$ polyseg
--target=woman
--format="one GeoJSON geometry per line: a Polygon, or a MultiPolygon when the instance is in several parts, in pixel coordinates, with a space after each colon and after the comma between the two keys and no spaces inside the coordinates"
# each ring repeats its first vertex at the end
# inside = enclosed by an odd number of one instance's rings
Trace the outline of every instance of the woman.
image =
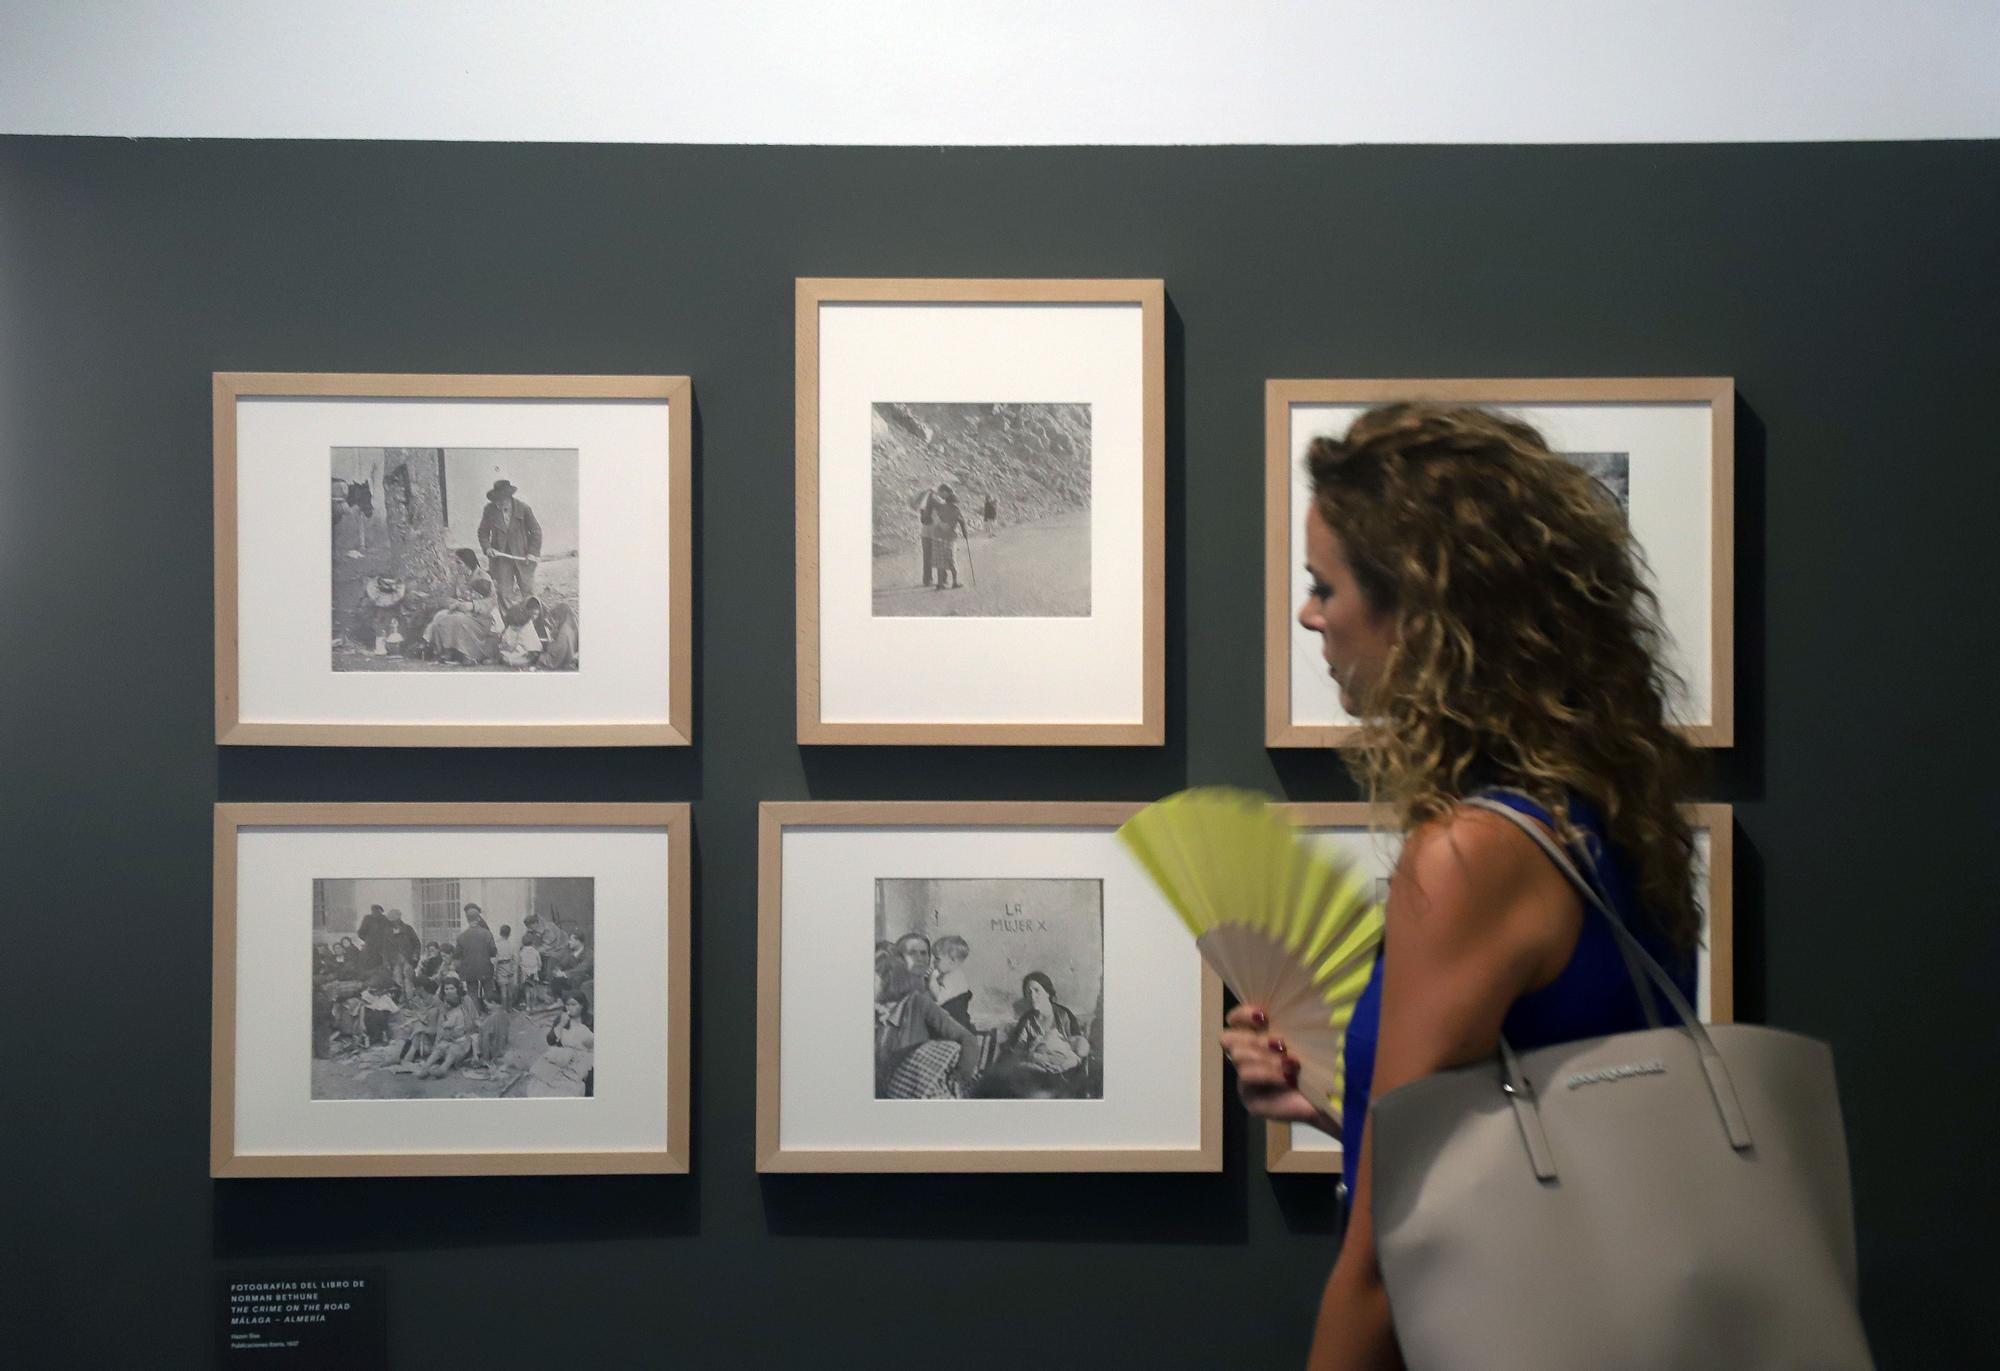
{"type": "Polygon", "coordinates": [[[877,953],[875,964],[875,1022],[876,1094],[877,1099],[931,1099],[959,1097],[967,1093],[978,1075],[980,1037],[944,1013],[924,988],[924,979],[906,965],[900,955],[877,953]]]}
{"type": "Polygon", "coordinates": [[[571,933],[561,955],[558,968],[549,978],[552,990],[559,997],[565,998],[574,993],[581,993],[587,997],[594,992],[594,953],[579,933],[571,933]]]}
{"type": "Polygon", "coordinates": [[[1073,1011],[1056,1000],[1052,979],[1043,971],[1029,972],[1022,982],[1022,990],[1027,1006],[1017,1022],[1008,1042],[1009,1049],[1021,1053],[1041,1069],[1067,1071],[1080,1064],[1089,1054],[1089,1044],[1073,1011]]]}
{"type": "Polygon", "coordinates": [[[538,664],[543,668],[553,670],[573,669],[578,665],[580,653],[580,618],[574,605],[557,602],[546,607],[542,629],[544,645],[538,664]]]}
{"type": "Polygon", "coordinates": [[[589,1015],[587,1002],[580,994],[571,994],[565,1000],[562,1008],[546,1034],[547,1049],[530,1069],[530,1079],[526,1092],[529,1097],[565,1096],[570,1097],[585,1095],[585,1083],[594,1068],[594,1026],[589,1015]]]}
{"type": "Polygon", "coordinates": [[[417,988],[427,994],[435,994],[444,971],[445,961],[444,954],[435,940],[425,942],[423,954],[416,967],[414,980],[417,988]]]}
{"type": "MultiPolygon", "coordinates": [[[[1377,1261],[1372,1212],[1370,1098],[1436,1071],[1492,1058],[1503,1032],[1516,1049],[1645,1028],[1645,1014],[1604,918],[1591,913],[1529,837],[1503,818],[1460,803],[1484,793],[1542,822],[1604,888],[1623,919],[1693,993],[1692,954],[1699,922],[1690,885],[1692,838],[1677,808],[1697,755],[1664,721],[1671,676],[1661,663],[1658,609],[1621,516],[1587,474],[1553,454],[1531,426],[1477,410],[1394,404],[1360,415],[1343,440],[1315,439],[1306,458],[1314,497],[1305,528],[1311,587],[1297,621],[1316,635],[1344,708],[1363,722],[1357,761],[1374,797],[1392,806],[1406,835],[1387,901],[1385,942],[1347,1034],[1343,1140],[1353,1183],[1347,1232],[1322,1300],[1310,1371],[1401,1366],[1377,1261]]],[[[1340,1131],[1296,1086],[1298,1071],[1258,1005],[1233,1010],[1223,1040],[1247,1108],[1268,1119],[1340,1131]]]]}
{"type": "Polygon", "coordinates": [[[434,1007],[425,1030],[431,1042],[431,1050],[415,1074],[420,1078],[444,1077],[473,1054],[477,1022],[464,998],[464,986],[456,979],[447,978],[441,987],[439,1004],[434,1007]]]}
{"type": "Polygon", "coordinates": [[[457,549],[455,557],[446,563],[452,574],[447,604],[435,614],[423,632],[427,654],[439,661],[459,661],[474,665],[492,661],[497,654],[501,633],[493,581],[479,572],[467,549],[457,549]]]}
{"type": "Polygon", "coordinates": [[[1089,1093],[1084,1068],[1090,1053],[1089,1041],[1073,1011],[1056,1000],[1052,978],[1038,969],[1023,977],[1022,992],[1026,1006],[1008,1037],[1000,1058],[981,1081],[980,1095],[989,1098],[1045,1098],[1053,1096],[1076,1096],[1089,1093]]]}
{"type": "Polygon", "coordinates": [[[361,976],[361,950],[355,939],[349,936],[342,936],[334,950],[333,972],[335,980],[359,980],[361,976]]]}

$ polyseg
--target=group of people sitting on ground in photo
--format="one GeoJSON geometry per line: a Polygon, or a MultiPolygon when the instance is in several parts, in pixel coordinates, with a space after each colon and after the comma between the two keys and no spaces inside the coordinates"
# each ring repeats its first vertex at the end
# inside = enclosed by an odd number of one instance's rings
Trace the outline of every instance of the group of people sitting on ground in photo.
{"type": "Polygon", "coordinates": [[[991,1099],[1102,1098],[1101,1068],[1086,1025],[1072,1009],[1058,1000],[1054,979],[1037,969],[1022,977],[1018,1017],[983,1029],[971,1017],[972,988],[965,969],[972,951],[966,938],[948,934],[935,941],[913,931],[892,942],[877,942],[875,953],[875,1066],[877,1099],[987,1098],[991,1099]]]}
{"type": "Polygon", "coordinates": [[[547,604],[535,593],[511,601],[500,594],[493,579],[481,573],[471,549],[454,549],[453,570],[448,602],[434,614],[423,629],[416,655],[432,660],[468,665],[499,664],[515,668],[561,670],[575,665],[579,646],[578,615],[572,606],[547,604]]]}
{"type": "Polygon", "coordinates": [[[502,665],[519,669],[565,670],[577,666],[580,630],[575,605],[545,599],[537,593],[536,576],[541,561],[542,531],[531,507],[515,498],[517,488],[503,478],[489,492],[478,535],[479,548],[454,547],[445,565],[449,576],[441,604],[424,620],[400,576],[371,576],[363,584],[366,646],[377,655],[387,656],[393,641],[406,657],[465,665],[502,665]]]}
{"type": "Polygon", "coordinates": [[[453,941],[421,941],[400,910],[376,905],[361,919],[357,934],[314,946],[314,1055],[327,1058],[365,1052],[378,1045],[397,1044],[397,1052],[377,1065],[433,1080],[463,1069],[489,1072],[506,1062],[516,1014],[550,1019],[542,1052],[503,1093],[519,1085],[521,1094],[594,1094],[594,948],[579,934],[532,913],[519,931],[503,923],[496,938],[477,902],[465,904],[463,929],[453,941]]]}

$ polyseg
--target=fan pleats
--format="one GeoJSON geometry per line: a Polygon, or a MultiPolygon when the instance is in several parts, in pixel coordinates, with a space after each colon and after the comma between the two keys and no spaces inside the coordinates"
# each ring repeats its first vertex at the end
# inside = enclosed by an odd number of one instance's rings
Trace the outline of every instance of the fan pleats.
{"type": "Polygon", "coordinates": [[[1181,792],[1147,807],[1119,828],[1119,836],[1196,939],[1198,950],[1241,1003],[1263,1006],[1274,1034],[1300,1064],[1299,1088],[1338,1120],[1344,1083],[1343,1040],[1356,1003],[1365,988],[1383,932],[1383,915],[1370,878],[1355,865],[1310,845],[1284,816],[1254,792],[1212,787],[1181,792]]]}

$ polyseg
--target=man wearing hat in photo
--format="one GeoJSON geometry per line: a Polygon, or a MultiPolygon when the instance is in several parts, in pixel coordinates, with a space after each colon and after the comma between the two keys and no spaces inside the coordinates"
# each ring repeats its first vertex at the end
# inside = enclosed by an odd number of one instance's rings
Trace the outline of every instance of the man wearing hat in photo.
{"type": "Polygon", "coordinates": [[[503,477],[490,488],[478,531],[478,543],[486,558],[499,602],[504,610],[535,595],[536,562],[542,547],[542,530],[531,506],[515,498],[516,487],[503,477]]]}

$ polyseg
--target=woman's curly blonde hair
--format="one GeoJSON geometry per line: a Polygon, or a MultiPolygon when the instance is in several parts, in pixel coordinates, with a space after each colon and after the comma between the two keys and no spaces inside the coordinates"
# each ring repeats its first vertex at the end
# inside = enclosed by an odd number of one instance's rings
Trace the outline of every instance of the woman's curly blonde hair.
{"type": "Polygon", "coordinates": [[[1370,608],[1390,616],[1395,629],[1380,674],[1364,688],[1359,766],[1372,795],[1391,804],[1408,830],[1442,815],[1472,791],[1493,784],[1524,792],[1549,812],[1566,842],[1580,838],[1566,812],[1572,793],[1596,803],[1612,843],[1633,861],[1639,896],[1674,946],[1692,948],[1700,926],[1690,881],[1694,842],[1677,805],[1697,773],[1698,752],[1667,724],[1664,703],[1679,683],[1662,661],[1663,630],[1642,557],[1611,494],[1584,470],[1552,453],[1533,426],[1483,410],[1408,403],[1376,407],[1356,418],[1343,439],[1316,438],[1306,456],[1316,509],[1338,538],[1370,608]]]}

